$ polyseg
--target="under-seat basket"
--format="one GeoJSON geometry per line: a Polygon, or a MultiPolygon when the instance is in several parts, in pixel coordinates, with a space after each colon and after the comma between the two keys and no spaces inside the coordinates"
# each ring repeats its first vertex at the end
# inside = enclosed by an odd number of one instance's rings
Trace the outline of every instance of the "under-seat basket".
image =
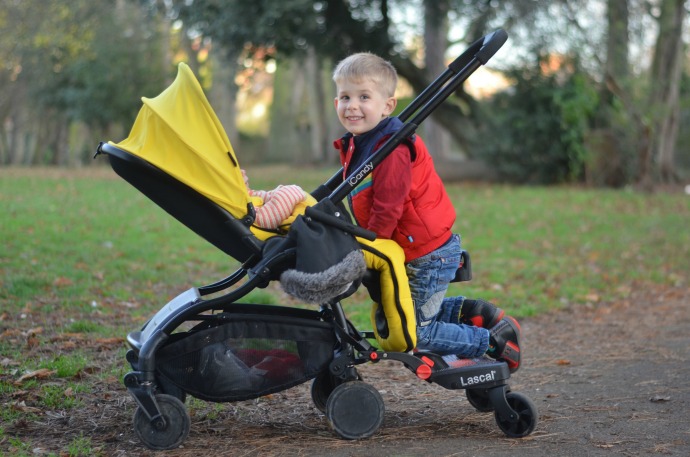
{"type": "Polygon", "coordinates": [[[289,316],[272,316],[264,314],[229,314],[219,316],[218,325],[182,334],[174,334],[171,342],[160,350],[157,357],[157,377],[161,377],[197,398],[217,402],[238,401],[256,398],[292,387],[315,377],[330,366],[336,341],[333,327],[326,322],[289,316]]]}

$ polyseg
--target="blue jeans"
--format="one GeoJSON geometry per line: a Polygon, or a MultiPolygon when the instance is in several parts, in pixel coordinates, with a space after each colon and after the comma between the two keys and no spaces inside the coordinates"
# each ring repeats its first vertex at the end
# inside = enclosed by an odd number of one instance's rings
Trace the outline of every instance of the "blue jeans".
{"type": "Polygon", "coordinates": [[[411,261],[406,266],[412,298],[414,302],[417,322],[417,349],[434,352],[440,355],[454,354],[461,357],[471,358],[483,356],[489,346],[489,331],[483,328],[463,324],[459,322],[460,309],[465,297],[444,297],[450,282],[454,277],[461,258],[460,236],[454,234],[446,244],[426,255],[411,261]]]}

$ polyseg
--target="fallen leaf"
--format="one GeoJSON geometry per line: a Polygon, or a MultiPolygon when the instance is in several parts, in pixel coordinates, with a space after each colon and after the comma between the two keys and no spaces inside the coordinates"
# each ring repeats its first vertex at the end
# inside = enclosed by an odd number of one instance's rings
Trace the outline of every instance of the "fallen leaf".
{"type": "Polygon", "coordinates": [[[651,402],[661,402],[670,401],[672,397],[668,396],[654,395],[656,396],[652,396],[650,399],[651,402]]]}
{"type": "Polygon", "coordinates": [[[21,331],[17,329],[8,329],[1,333],[0,334],[0,339],[2,339],[21,335],[21,331]]]}
{"type": "Polygon", "coordinates": [[[600,301],[600,297],[599,295],[594,293],[590,293],[585,296],[585,299],[588,301],[594,302],[598,302],[600,301]]]}
{"type": "Polygon", "coordinates": [[[27,406],[25,402],[23,401],[19,401],[21,402],[16,402],[12,404],[11,405],[12,409],[23,412],[28,413],[40,413],[42,410],[39,408],[27,406]]]}
{"type": "Polygon", "coordinates": [[[27,339],[26,345],[27,349],[31,349],[38,346],[40,342],[39,339],[34,336],[29,336],[27,339]]]}
{"type": "Polygon", "coordinates": [[[63,343],[62,343],[60,347],[64,350],[71,350],[77,348],[77,343],[73,341],[67,341],[63,343]]]}
{"type": "Polygon", "coordinates": [[[29,337],[43,333],[43,327],[34,327],[36,328],[29,329],[26,333],[27,337],[29,337]]]}
{"type": "Polygon", "coordinates": [[[34,379],[42,379],[47,378],[55,374],[56,371],[43,368],[45,369],[34,370],[36,371],[29,372],[23,375],[15,381],[14,385],[18,385],[22,383],[27,380],[34,379]]]}
{"type": "Polygon", "coordinates": [[[565,359],[560,359],[556,361],[556,364],[559,365],[563,366],[565,365],[569,365],[572,363],[569,360],[565,359]]]}
{"type": "Polygon", "coordinates": [[[21,365],[17,362],[11,359],[7,358],[2,358],[4,359],[0,360],[0,366],[5,367],[13,366],[17,366],[21,365]]]}
{"type": "Polygon", "coordinates": [[[99,345],[106,346],[116,346],[121,344],[124,343],[125,339],[121,337],[113,337],[111,338],[100,338],[96,339],[96,341],[99,345]]]}
{"type": "Polygon", "coordinates": [[[74,283],[71,279],[64,277],[58,277],[53,281],[53,285],[59,287],[70,286],[74,283]]]}

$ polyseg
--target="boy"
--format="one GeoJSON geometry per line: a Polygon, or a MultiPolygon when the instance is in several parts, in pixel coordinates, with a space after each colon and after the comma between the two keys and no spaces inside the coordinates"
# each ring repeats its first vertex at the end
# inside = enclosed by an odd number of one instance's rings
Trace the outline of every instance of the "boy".
{"type": "MultiPolygon", "coordinates": [[[[416,312],[418,349],[432,351],[441,355],[453,354],[465,358],[475,358],[486,354],[493,358],[506,361],[512,372],[520,366],[519,325],[512,317],[505,317],[502,310],[487,302],[459,297],[443,298],[460,262],[460,237],[451,232],[455,219],[455,211],[442,183],[435,171],[431,157],[420,137],[416,135],[397,147],[347,198],[356,223],[374,232],[379,237],[396,241],[404,249],[407,274],[416,312]]],[[[397,117],[389,117],[398,103],[394,96],[397,83],[397,72],[390,63],[372,53],[357,53],[341,61],[334,70],[333,79],[337,87],[337,95],[334,101],[339,120],[348,133],[336,142],[345,176],[365,162],[402,124],[397,117]]]]}

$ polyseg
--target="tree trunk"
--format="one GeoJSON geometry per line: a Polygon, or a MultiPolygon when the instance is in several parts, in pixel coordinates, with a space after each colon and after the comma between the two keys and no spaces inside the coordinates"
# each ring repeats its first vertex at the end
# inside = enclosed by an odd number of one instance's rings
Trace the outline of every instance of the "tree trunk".
{"type": "Polygon", "coordinates": [[[659,24],[659,33],[656,44],[651,76],[652,86],[649,105],[652,110],[652,129],[651,150],[659,169],[659,177],[663,183],[672,183],[678,180],[674,163],[675,149],[678,133],[678,125],[680,113],[679,92],[683,58],[683,43],[682,39],[683,23],[685,16],[684,0],[666,0],[660,3],[661,13],[658,20],[659,24]]]}
{"type": "Polygon", "coordinates": [[[213,53],[211,54],[213,73],[213,83],[209,91],[209,101],[217,115],[234,149],[240,149],[239,136],[236,124],[237,113],[236,106],[238,87],[235,82],[237,54],[228,55],[224,53],[225,58],[221,58],[213,53]]]}
{"type": "Polygon", "coordinates": [[[333,115],[331,111],[326,112],[327,105],[322,70],[321,59],[316,53],[313,47],[310,47],[305,58],[305,63],[306,75],[309,89],[306,94],[307,111],[309,120],[310,130],[310,161],[313,163],[322,163],[327,159],[328,147],[328,117],[333,115]]]}
{"type": "MultiPolygon", "coordinates": [[[[447,38],[448,34],[448,13],[449,9],[448,0],[424,0],[424,13],[425,25],[424,34],[426,77],[429,81],[433,81],[445,68],[445,52],[448,46],[447,38]]],[[[423,126],[424,140],[432,156],[440,160],[447,159],[450,155],[450,135],[437,121],[438,113],[433,113],[423,126]]]]}
{"type": "Polygon", "coordinates": [[[589,154],[585,170],[586,182],[591,185],[599,186],[622,187],[626,182],[626,163],[625,156],[631,157],[634,153],[626,152],[634,149],[633,144],[638,145],[644,143],[639,139],[633,138],[632,132],[641,135],[646,129],[639,128],[643,118],[638,114],[629,92],[629,19],[628,0],[607,0],[607,29],[605,62],[603,63],[605,82],[601,90],[601,108],[598,112],[594,127],[590,133],[587,143],[589,154]],[[617,96],[621,98],[630,118],[636,127],[630,129],[630,121],[621,120],[620,111],[615,102],[617,96]]]}

